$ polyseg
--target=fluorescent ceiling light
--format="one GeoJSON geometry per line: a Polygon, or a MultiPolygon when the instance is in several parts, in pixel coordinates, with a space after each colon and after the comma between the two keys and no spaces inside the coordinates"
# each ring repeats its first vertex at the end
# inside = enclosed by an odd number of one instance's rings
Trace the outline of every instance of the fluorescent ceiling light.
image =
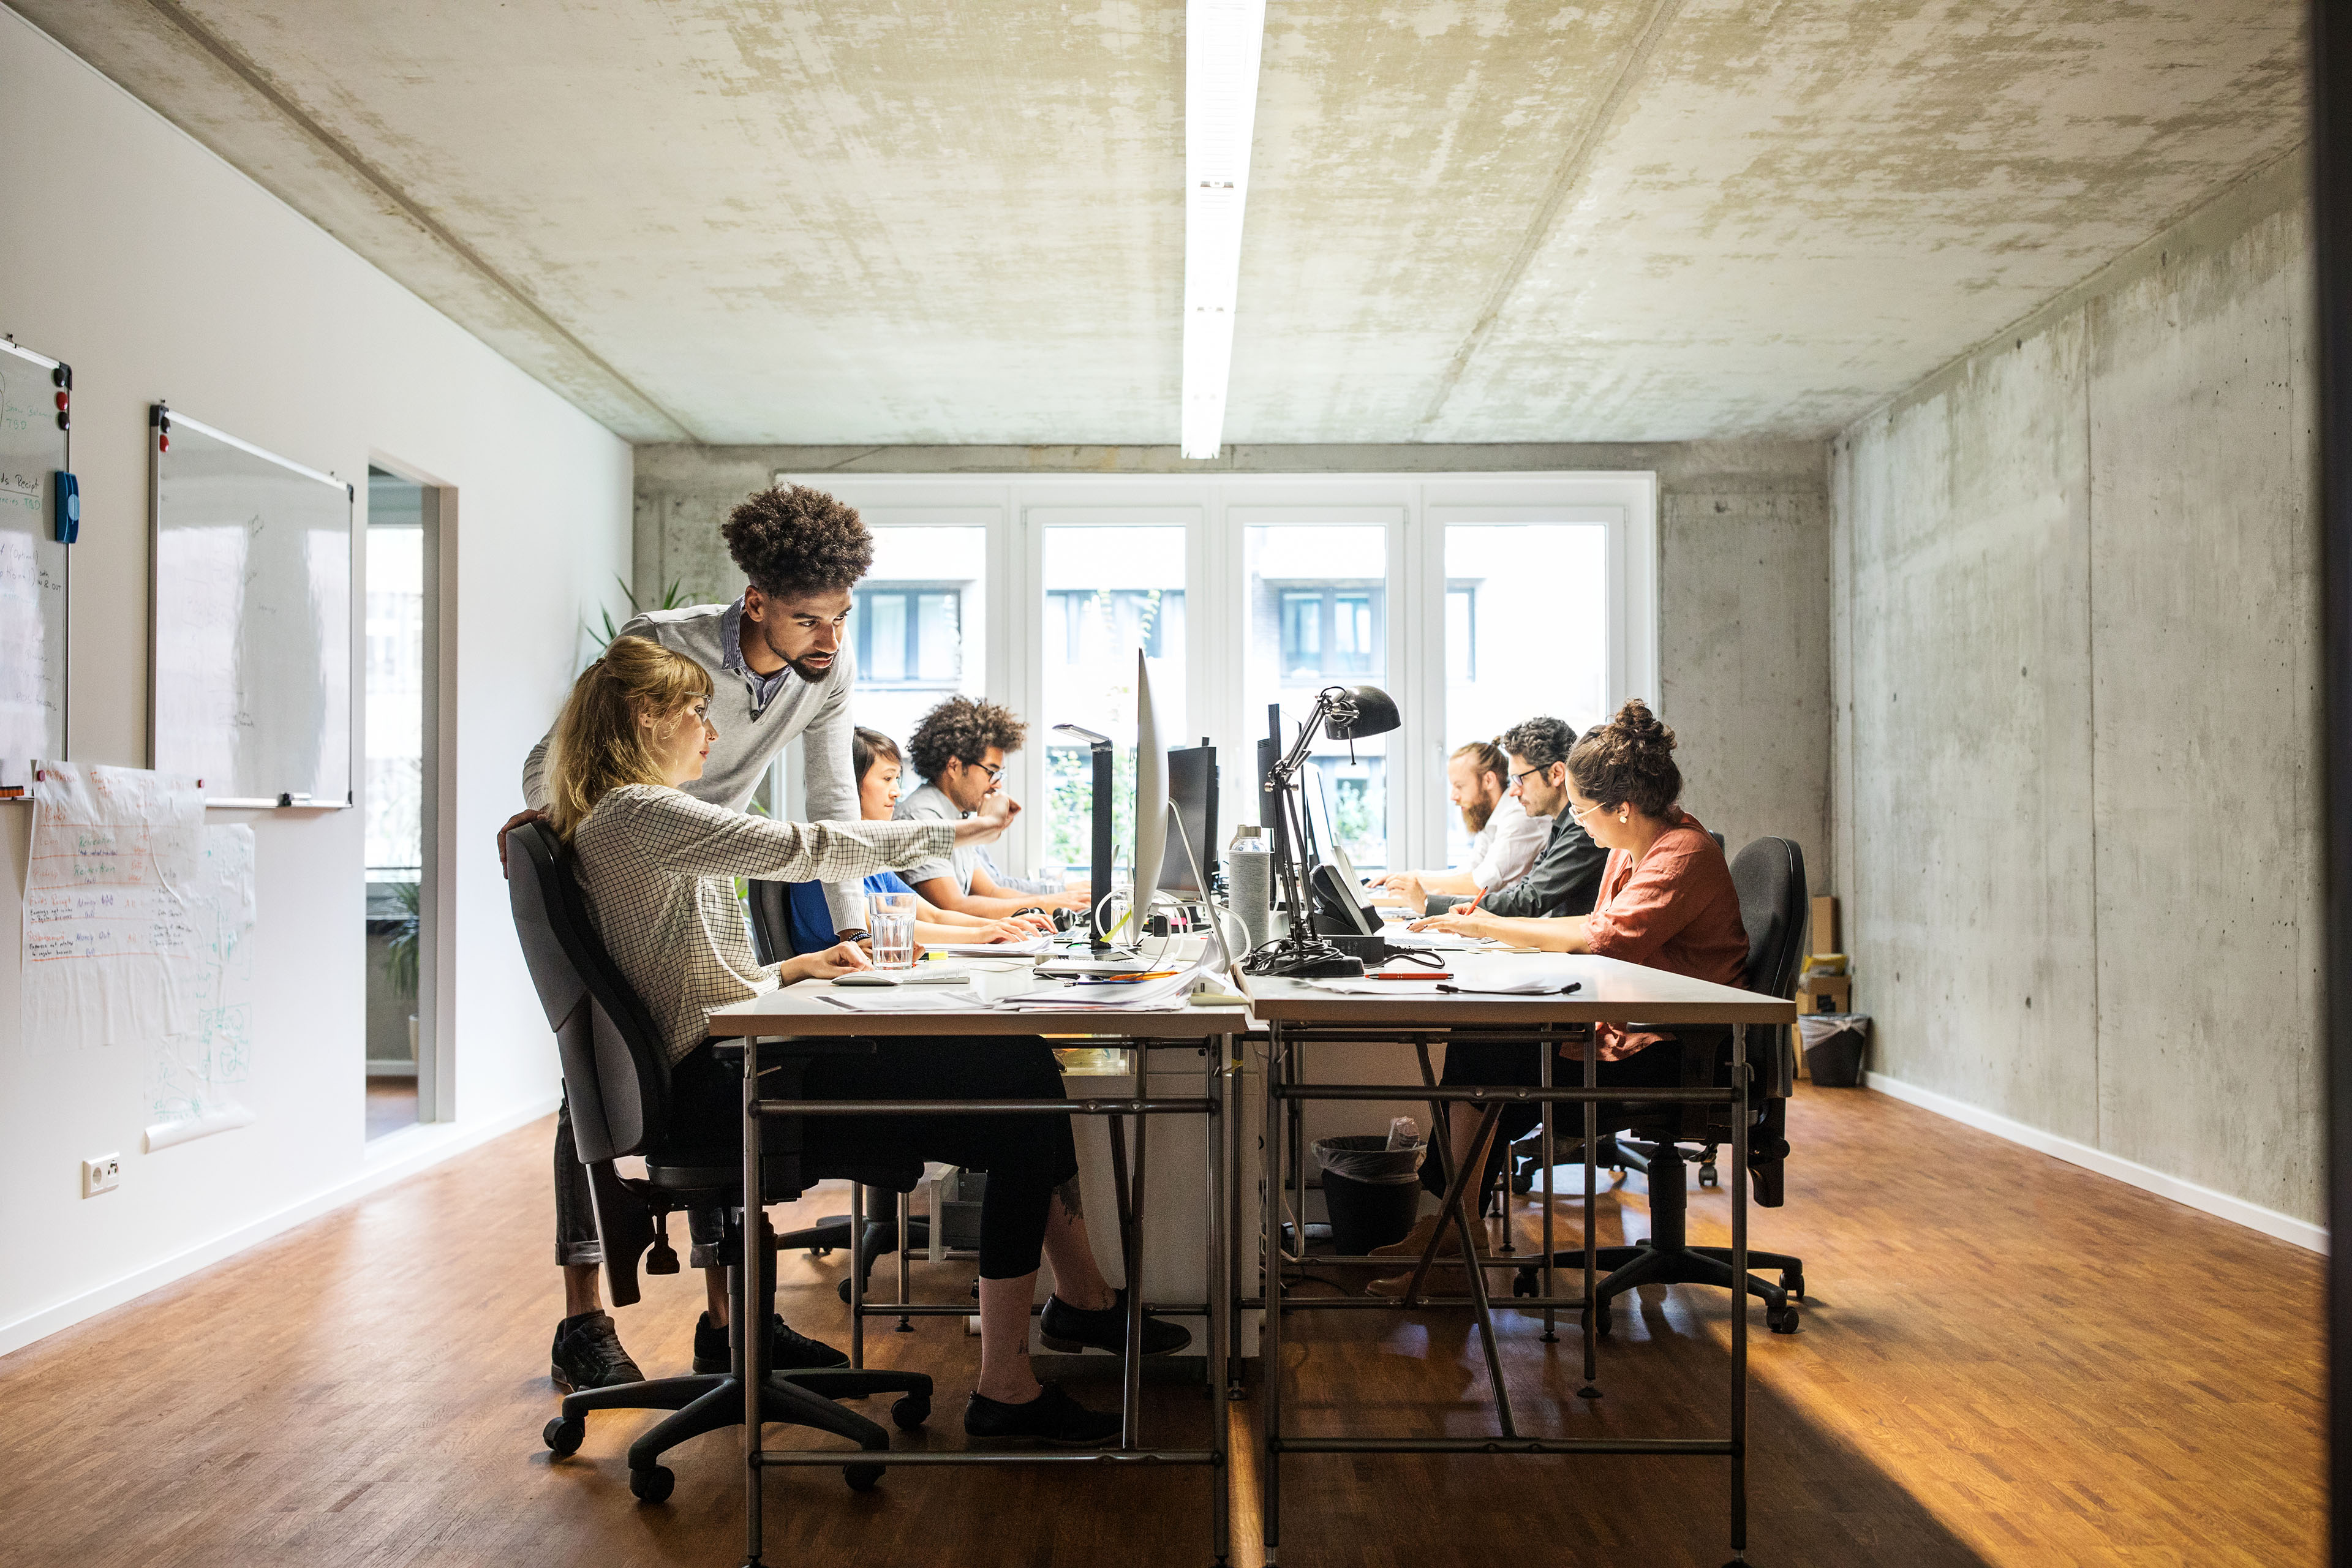
{"type": "Polygon", "coordinates": [[[1241,238],[1246,199],[1265,18],[1265,0],[1188,0],[1186,14],[1186,231],[1181,454],[1186,458],[1214,458],[1221,448],[1231,361],[1241,238]]]}

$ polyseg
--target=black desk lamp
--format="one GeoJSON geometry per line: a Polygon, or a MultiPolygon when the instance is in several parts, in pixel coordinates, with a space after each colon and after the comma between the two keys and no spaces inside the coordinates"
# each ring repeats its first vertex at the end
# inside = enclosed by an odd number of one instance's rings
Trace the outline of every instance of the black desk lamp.
{"type": "Polygon", "coordinates": [[[1363,974],[1362,962],[1313,933],[1313,915],[1302,890],[1297,847],[1300,843],[1293,789],[1318,732],[1349,742],[1397,730],[1402,721],[1394,700],[1376,686],[1330,686],[1318,693],[1314,708],[1289,751],[1266,770],[1266,784],[1276,805],[1277,868],[1290,918],[1286,936],[1249,957],[1244,966],[1251,973],[1300,977],[1334,977],[1363,974]]]}
{"type": "Polygon", "coordinates": [[[1054,732],[1070,735],[1089,743],[1092,760],[1090,946],[1097,951],[1108,947],[1105,922],[1113,885],[1113,742],[1108,737],[1080,726],[1066,723],[1054,726],[1054,732]]]}

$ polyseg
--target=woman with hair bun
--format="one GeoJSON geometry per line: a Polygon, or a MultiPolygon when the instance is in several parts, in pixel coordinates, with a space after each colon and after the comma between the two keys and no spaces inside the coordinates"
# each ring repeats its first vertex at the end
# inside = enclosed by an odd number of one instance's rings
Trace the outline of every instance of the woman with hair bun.
{"type": "MultiPolygon", "coordinates": [[[[1568,752],[1565,811],[1608,855],[1596,903],[1589,914],[1530,919],[1452,911],[1413,923],[1412,930],[1437,930],[1555,952],[1598,954],[1734,986],[1742,984],[1748,945],[1736,890],[1721,847],[1696,818],[1678,808],[1682,777],[1673,757],[1676,737],[1639,699],[1626,702],[1610,721],[1588,731],[1568,752]]],[[[1609,1088],[1669,1088],[1681,1083],[1682,1057],[1673,1037],[1597,1024],[1598,1084],[1609,1088]]],[[[1522,1050],[1480,1072],[1502,1068],[1493,1081],[1532,1086],[1539,1082],[1539,1064],[1522,1050]]],[[[1456,1149],[1475,1136],[1474,1112],[1461,1105],[1453,1123],[1456,1149]]],[[[1410,1283],[1410,1275],[1373,1282],[1373,1293],[1400,1297],[1410,1283]]],[[[1420,1230],[1386,1254],[1414,1256],[1427,1245],[1427,1232],[1420,1230]]],[[[1448,1237],[1440,1250],[1456,1254],[1460,1243],[1448,1237]]]]}

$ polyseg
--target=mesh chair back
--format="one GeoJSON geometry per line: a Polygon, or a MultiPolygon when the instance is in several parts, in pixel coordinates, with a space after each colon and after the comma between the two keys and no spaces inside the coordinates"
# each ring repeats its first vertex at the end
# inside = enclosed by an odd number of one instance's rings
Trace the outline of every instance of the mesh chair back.
{"type": "Polygon", "coordinates": [[[593,1163],[644,1152],[653,1134],[667,1124],[668,1079],[666,1054],[649,1015],[608,954],[587,914],[572,869],[571,855],[545,822],[530,822],[513,830],[507,838],[510,907],[526,961],[558,1045],[574,1136],[581,1160],[593,1163]]]}
{"type": "Polygon", "coordinates": [[[795,955],[791,939],[789,914],[790,884],[778,881],[753,880],[749,883],[749,905],[755,953],[761,966],[770,966],[795,955]]]}

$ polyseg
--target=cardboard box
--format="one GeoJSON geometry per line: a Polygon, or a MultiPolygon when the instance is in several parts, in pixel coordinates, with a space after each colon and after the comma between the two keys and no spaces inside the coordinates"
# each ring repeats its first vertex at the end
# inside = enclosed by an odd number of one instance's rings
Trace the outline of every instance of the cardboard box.
{"type": "Polygon", "coordinates": [[[1833,895],[1811,898],[1810,937],[1807,951],[1812,953],[1837,953],[1845,952],[1839,928],[1837,900],[1833,895]]]}
{"type": "Polygon", "coordinates": [[[1796,998],[1801,1014],[1851,1013],[1851,976],[1843,974],[1810,974],[1801,981],[1796,998]]]}

